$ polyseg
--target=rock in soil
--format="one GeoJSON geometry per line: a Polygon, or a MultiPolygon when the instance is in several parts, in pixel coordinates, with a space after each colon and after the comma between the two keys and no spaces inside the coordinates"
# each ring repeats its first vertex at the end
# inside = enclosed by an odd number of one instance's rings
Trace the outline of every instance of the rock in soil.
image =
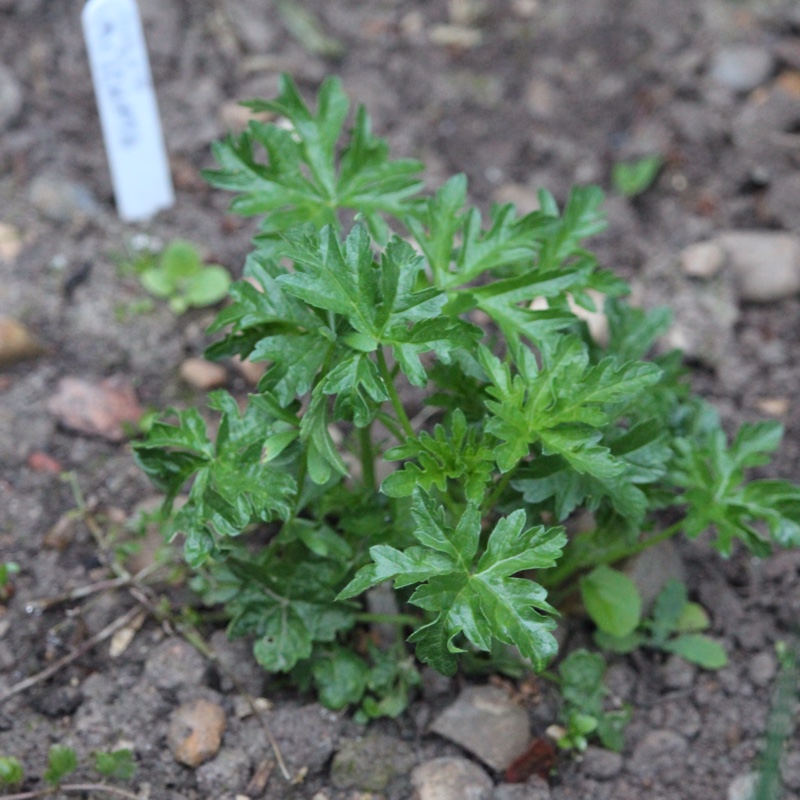
{"type": "Polygon", "coordinates": [[[618,776],[623,766],[622,754],[594,746],[589,746],[584,754],[581,766],[581,773],[590,778],[601,780],[610,780],[618,776]]]}
{"type": "Polygon", "coordinates": [[[702,279],[708,279],[714,277],[723,266],[725,258],[724,252],[719,244],[715,242],[698,242],[684,249],[680,256],[680,268],[687,277],[702,279]]]}
{"type": "Polygon", "coordinates": [[[170,638],[157,645],[148,656],[145,664],[144,675],[152,684],[162,690],[175,691],[187,686],[194,687],[205,684],[208,671],[208,662],[196,649],[182,639],[170,638]]]}
{"type": "Polygon", "coordinates": [[[266,721],[282,752],[289,770],[296,774],[302,770],[307,770],[309,774],[316,773],[323,768],[337,747],[343,719],[338,715],[316,703],[299,707],[287,706],[266,714],[266,721]]]}
{"type": "Polygon", "coordinates": [[[800,232],[800,173],[790,172],[786,174],[777,176],[770,186],[765,198],[767,211],[787,229],[796,232],[800,232]]]}
{"type": "Polygon", "coordinates": [[[538,777],[533,777],[524,784],[501,783],[495,789],[493,795],[492,800],[550,800],[551,796],[550,790],[546,781],[538,777]]]}
{"type": "Polygon", "coordinates": [[[202,358],[193,357],[185,360],[179,368],[180,377],[190,386],[201,391],[207,391],[224,386],[227,380],[227,372],[223,366],[206,360],[202,358]]]}
{"type": "Polygon", "coordinates": [[[44,174],[36,177],[31,184],[29,194],[31,203],[44,217],[53,222],[60,223],[69,222],[79,215],[84,215],[90,217],[97,216],[100,211],[100,207],[89,189],[84,185],[56,175],[44,174]]]}
{"type": "Polygon", "coordinates": [[[729,785],[727,792],[727,800],[754,800],[754,795],[758,779],[758,773],[746,773],[736,777],[729,785]]]}
{"type": "Polygon", "coordinates": [[[693,684],[697,673],[697,669],[694,665],[677,655],[671,655],[661,668],[661,676],[664,688],[670,690],[678,690],[690,688],[693,684]]]}
{"type": "Polygon", "coordinates": [[[77,432],[101,437],[113,442],[121,442],[127,438],[126,426],[135,426],[143,414],[132,385],[127,379],[118,376],[95,383],[73,377],[65,377],[60,380],[56,392],[47,403],[48,410],[63,427],[77,432]]]}
{"type": "Polygon", "coordinates": [[[800,291],[800,239],[789,234],[769,231],[731,231],[720,234],[717,240],[726,252],[735,277],[739,295],[742,300],[756,302],[770,302],[785,299],[800,291]]]}
{"type": "Polygon", "coordinates": [[[474,763],[464,758],[452,757],[442,757],[427,761],[415,768],[411,775],[411,782],[416,791],[415,798],[419,800],[491,800],[493,785],[489,776],[474,763]]]}
{"type": "Polygon", "coordinates": [[[394,777],[408,772],[414,764],[415,760],[411,747],[403,741],[387,735],[377,733],[367,735],[359,739],[345,739],[341,742],[339,750],[334,757],[331,768],[331,781],[336,788],[378,792],[383,791],[394,777]]]}
{"type": "Polygon", "coordinates": [[[264,689],[267,673],[256,661],[252,653],[252,645],[245,639],[229,640],[224,630],[218,630],[213,633],[210,640],[210,644],[220,663],[220,687],[222,691],[243,690],[256,698],[260,697],[264,689]]]}
{"type": "Polygon", "coordinates": [[[501,688],[491,686],[465,688],[455,702],[436,718],[431,726],[433,732],[463,747],[496,771],[502,771],[527,747],[531,737],[527,712],[513,701],[501,688]]]}
{"type": "Polygon", "coordinates": [[[715,55],[710,67],[710,76],[718,83],[737,92],[747,92],[756,88],[766,81],[773,71],[775,64],[772,54],[767,50],[757,46],[745,44],[737,44],[721,48],[715,55]]]}
{"type": "Polygon", "coordinates": [[[248,784],[251,768],[251,760],[247,753],[238,748],[226,748],[214,758],[198,767],[196,774],[198,788],[204,797],[228,797],[240,794],[248,784]]]}
{"type": "Polygon", "coordinates": [[[669,730],[653,730],[646,734],[636,747],[632,756],[626,766],[629,772],[643,779],[650,779],[657,778],[665,784],[679,783],[682,777],[683,766],[689,747],[687,740],[676,732],[669,730]]]}
{"type": "Polygon", "coordinates": [[[642,599],[642,616],[648,615],[652,609],[658,595],[670,580],[677,580],[684,584],[686,580],[686,570],[679,552],[672,542],[666,541],[656,545],[629,559],[623,567],[623,572],[629,576],[636,585],[642,599]]]}
{"type": "Polygon", "coordinates": [[[178,762],[191,767],[196,767],[214,757],[219,750],[226,725],[226,716],[221,706],[204,699],[201,699],[180,705],[171,715],[167,737],[167,743],[174,757],[178,762]]]}
{"type": "Polygon", "coordinates": [[[0,319],[0,369],[21,361],[37,357],[45,352],[45,348],[28,330],[23,324],[9,317],[3,316],[0,319]]]}
{"type": "Polygon", "coordinates": [[[751,661],[748,668],[748,673],[751,681],[758,687],[767,687],[773,680],[776,674],[778,665],[775,655],[769,651],[765,651],[754,656],[751,661]]]}

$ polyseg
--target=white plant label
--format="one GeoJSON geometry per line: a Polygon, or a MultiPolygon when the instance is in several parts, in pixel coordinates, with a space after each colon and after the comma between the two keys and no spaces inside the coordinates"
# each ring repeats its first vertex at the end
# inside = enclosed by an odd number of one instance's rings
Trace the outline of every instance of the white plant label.
{"type": "Polygon", "coordinates": [[[174,204],[174,194],[140,15],[135,0],[88,0],[82,12],[82,21],[118,214],[125,221],[143,220],[174,204]]]}

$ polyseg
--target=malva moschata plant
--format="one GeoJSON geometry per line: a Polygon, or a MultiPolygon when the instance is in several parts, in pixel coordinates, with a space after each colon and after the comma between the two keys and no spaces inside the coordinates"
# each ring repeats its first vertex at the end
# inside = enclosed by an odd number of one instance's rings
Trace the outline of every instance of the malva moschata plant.
{"type": "MultiPolygon", "coordinates": [[[[362,717],[400,713],[418,673],[403,643],[382,649],[365,634],[365,624],[387,620],[365,604],[376,587],[394,586],[397,613],[389,617],[406,630],[416,659],[448,675],[477,653],[498,654],[512,646],[538,672],[556,656],[557,610],[578,594],[596,625],[621,649],[633,640],[679,653],[684,595],[663,599],[660,624],[643,624],[637,587],[614,565],[681,532],[693,539],[706,531],[723,557],[739,544],[758,556],[800,542],[800,488],[780,479],[747,480],[748,469],[764,465],[781,440],[777,422],[746,424],[729,440],[714,409],[689,393],[678,351],[645,359],[670,322],[667,310],[644,311],[626,304],[627,284],[599,265],[583,241],[604,227],[599,188],[575,187],[561,209],[548,191],[539,192],[539,210],[519,217],[511,204],[493,206],[487,219],[467,203],[467,180],[459,174],[431,195],[424,194],[419,161],[389,159],[387,143],[374,135],[363,106],[343,134],[350,106],[337,79],[324,82],[313,113],[286,76],[278,99],[244,104],[282,119],[282,125],[257,122],[213,147],[219,169],[206,173],[211,185],[234,192],[233,212],[263,217],[254,249],[211,331],[222,336],[208,351],[210,358],[242,357],[268,366],[244,409],[225,391],[210,394],[209,406],[219,419],[213,437],[198,409],[173,410],[135,446],[136,459],[171,504],[188,486],[188,497],[172,521],[206,602],[226,604],[231,637],[253,636],[255,657],[269,671],[287,673],[302,686],[315,686],[329,707],[360,704],[362,717]],[[605,296],[608,340],[596,342],[574,308],[592,309],[597,292],[605,296]],[[572,523],[590,513],[590,530],[572,523]]],[[[604,724],[599,696],[571,733],[578,737],[604,724]]],[[[566,684],[582,684],[573,676],[568,662],[566,684]]]]}

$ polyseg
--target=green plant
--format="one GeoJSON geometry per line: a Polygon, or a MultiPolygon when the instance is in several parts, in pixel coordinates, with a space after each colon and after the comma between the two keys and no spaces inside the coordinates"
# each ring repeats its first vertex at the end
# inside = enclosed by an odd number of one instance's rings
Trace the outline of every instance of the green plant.
{"type": "Polygon", "coordinates": [[[603,682],[606,665],[602,655],[579,649],[569,654],[559,665],[556,681],[560,689],[562,700],[560,716],[562,724],[557,741],[558,746],[565,749],[574,749],[580,752],[586,750],[590,736],[597,735],[603,746],[614,751],[621,751],[624,745],[624,728],[631,715],[630,707],[608,710],[604,707],[608,691],[603,682]]]}
{"type": "Polygon", "coordinates": [[[633,197],[643,193],[652,186],[664,164],[662,155],[656,154],[630,162],[621,162],[614,164],[612,171],[612,182],[615,189],[621,194],[627,197],[633,197]]]}
{"type": "Polygon", "coordinates": [[[0,562],[0,603],[7,600],[14,594],[14,586],[11,577],[19,572],[19,565],[15,562],[8,562],[0,562]]]}
{"type": "MultiPolygon", "coordinates": [[[[70,794],[105,793],[129,798],[135,800],[137,796],[118,787],[102,783],[64,783],[64,779],[79,768],[78,758],[75,750],[67,745],[56,744],[49,747],[47,766],[41,777],[49,787],[29,791],[18,794],[4,795],[5,800],[29,800],[59,793],[70,794]]],[[[118,749],[114,751],[98,751],[94,753],[95,758],[94,770],[102,776],[126,781],[132,778],[136,769],[132,751],[128,749],[118,749]]],[[[0,786],[16,787],[23,782],[25,775],[21,762],[16,757],[2,756],[0,760],[0,786]]]]}
{"type": "Polygon", "coordinates": [[[136,268],[142,286],[150,293],[159,298],[167,300],[172,311],[176,314],[182,314],[190,307],[201,307],[215,304],[226,296],[231,280],[228,270],[219,265],[207,265],[203,263],[196,247],[189,242],[177,240],[168,244],[159,257],[153,258],[153,263],[144,262],[136,268]]]}
{"type": "Polygon", "coordinates": [[[627,653],[642,647],[648,647],[675,654],[706,669],[719,669],[727,664],[727,656],[722,646],[702,633],[710,627],[710,621],[706,612],[700,605],[688,601],[686,587],[678,581],[672,579],[657,596],[651,619],[637,621],[636,629],[618,636],[610,633],[599,626],[595,636],[596,643],[604,649],[619,653],[627,653]]]}
{"type": "MultiPolygon", "coordinates": [[[[463,176],[452,177],[432,196],[423,195],[418,161],[389,161],[387,144],[374,136],[363,107],[340,144],[349,104],[337,80],[325,81],[313,114],[287,77],[276,100],[248,102],[247,106],[286,118],[281,126],[259,123],[213,147],[220,168],[206,175],[213,185],[234,191],[233,211],[264,216],[254,250],[211,330],[224,335],[207,354],[268,362],[268,370],[243,410],[227,392],[212,393],[209,406],[220,421],[212,437],[198,409],[173,410],[135,445],[136,459],[171,504],[190,483],[187,500],[173,518],[173,532],[184,534],[184,553],[208,602],[226,603],[230,636],[253,636],[255,657],[265,668],[314,685],[332,707],[356,704],[376,688],[381,651],[364,645],[364,626],[386,619],[364,611],[361,598],[377,584],[392,582],[400,611],[393,620],[408,631],[418,659],[452,675],[460,655],[512,645],[539,671],[555,656],[555,606],[580,589],[596,596],[594,618],[612,634],[635,630],[640,612],[620,620],[611,565],[683,531],[691,538],[710,528],[714,545],[725,557],[737,540],[758,555],[800,542],[800,489],[782,480],[746,480],[746,470],[766,463],[782,432],[776,422],[743,426],[730,445],[715,412],[689,392],[677,352],[642,361],[669,323],[668,312],[633,309],[620,299],[629,287],[598,264],[582,241],[603,228],[599,188],[575,188],[561,211],[549,192],[539,192],[540,210],[518,218],[512,205],[493,206],[487,225],[476,208],[465,208],[468,184],[463,176]],[[609,341],[596,343],[572,307],[594,308],[589,290],[604,293],[609,341]],[[587,510],[594,521],[591,530],[568,534],[560,524],[587,510]],[[346,665],[347,685],[332,687],[332,665],[346,665]],[[425,405],[435,411],[433,427],[415,412],[425,405]],[[476,316],[490,321],[485,330],[472,323],[476,316]],[[391,235],[389,221],[411,241],[391,235]],[[345,234],[343,218],[356,220],[345,234]]],[[[389,682],[399,697],[413,682],[408,673],[389,682]]],[[[394,699],[382,713],[399,713],[404,703],[394,699]]]]}

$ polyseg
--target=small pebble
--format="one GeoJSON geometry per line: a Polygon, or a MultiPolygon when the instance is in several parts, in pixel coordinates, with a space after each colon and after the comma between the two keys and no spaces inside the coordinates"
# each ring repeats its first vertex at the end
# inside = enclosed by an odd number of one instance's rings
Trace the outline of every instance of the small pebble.
{"type": "Polygon", "coordinates": [[[226,716],[220,705],[201,699],[180,705],[171,715],[167,737],[168,747],[177,761],[191,767],[196,767],[214,757],[219,750],[226,725],[226,716]]]}
{"type": "Polygon", "coordinates": [[[144,673],[149,682],[163,690],[176,690],[185,686],[198,686],[205,683],[208,670],[208,664],[204,657],[193,647],[183,640],[178,638],[169,638],[158,645],[148,656],[145,666],[144,673]]]}
{"type": "Polygon", "coordinates": [[[767,231],[733,231],[721,233],[717,240],[726,252],[732,270],[735,275],[738,293],[742,300],[756,302],[770,302],[785,299],[800,291],[800,239],[787,233],[767,231]]]}
{"type": "Polygon", "coordinates": [[[751,659],[748,670],[749,677],[755,685],[762,688],[768,686],[774,678],[777,671],[777,661],[775,656],[771,651],[766,651],[757,654],[751,659]]]}
{"type": "Polygon", "coordinates": [[[476,764],[464,758],[454,757],[442,757],[427,761],[415,768],[411,775],[411,782],[416,791],[415,799],[420,800],[488,800],[492,797],[493,783],[489,776],[476,764]]]}
{"type": "Polygon", "coordinates": [[[226,746],[216,757],[198,767],[196,774],[198,788],[203,796],[211,798],[228,797],[232,794],[243,791],[247,785],[251,769],[251,761],[246,752],[237,748],[230,748],[226,746]]]}
{"type": "Polygon", "coordinates": [[[761,85],[767,80],[773,71],[775,64],[772,54],[767,50],[757,46],[745,44],[738,44],[724,47],[717,52],[712,61],[709,72],[713,80],[729,89],[738,92],[749,92],[761,85]]]}
{"type": "Polygon", "coordinates": [[[179,369],[180,377],[190,386],[201,391],[207,391],[225,386],[227,378],[227,372],[223,366],[197,357],[191,357],[182,362],[179,369]]]}
{"type": "Polygon", "coordinates": [[[502,771],[524,751],[531,739],[529,718],[525,710],[514,702],[502,689],[491,685],[465,688],[455,702],[436,718],[431,726],[431,731],[465,748],[496,771],[502,771]]]}
{"type": "Polygon", "coordinates": [[[757,773],[746,773],[736,777],[729,785],[727,791],[726,800],[753,800],[754,795],[758,778],[757,773]]]}
{"type": "Polygon", "coordinates": [[[9,317],[0,316],[0,369],[21,361],[34,358],[44,353],[45,349],[32,333],[21,323],[9,317]]]}
{"type": "Polygon", "coordinates": [[[602,748],[594,746],[589,746],[584,754],[581,766],[581,772],[587,777],[599,780],[610,780],[616,777],[622,770],[623,762],[621,754],[602,748]]]}
{"type": "Polygon", "coordinates": [[[697,671],[696,667],[679,656],[675,655],[671,655],[661,668],[661,677],[664,688],[671,690],[687,689],[693,684],[697,671]]]}
{"type": "Polygon", "coordinates": [[[680,258],[680,267],[683,273],[689,277],[707,279],[714,277],[722,267],[724,262],[724,253],[721,247],[715,242],[700,242],[689,246],[682,251],[680,258]]]}
{"type": "Polygon", "coordinates": [[[82,184],[54,175],[45,174],[35,177],[30,185],[29,194],[30,200],[34,207],[46,218],[54,222],[68,222],[78,215],[96,216],[100,209],[96,200],[90,190],[82,184]]]}

